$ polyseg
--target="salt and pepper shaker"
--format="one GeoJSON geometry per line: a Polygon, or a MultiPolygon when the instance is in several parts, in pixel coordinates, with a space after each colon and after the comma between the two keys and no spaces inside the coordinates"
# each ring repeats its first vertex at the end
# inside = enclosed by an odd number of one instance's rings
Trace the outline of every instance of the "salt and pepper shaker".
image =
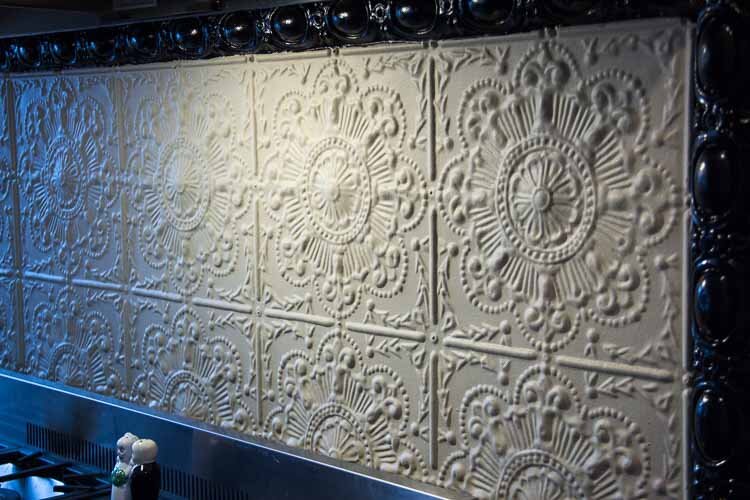
{"type": "Polygon", "coordinates": [[[117,460],[111,475],[112,488],[111,500],[158,500],[160,487],[160,469],[156,461],[158,450],[156,443],[149,439],[141,439],[131,433],[125,433],[117,442],[117,460]]]}
{"type": "Polygon", "coordinates": [[[139,439],[132,444],[132,463],[133,465],[130,476],[130,483],[133,500],[158,500],[160,487],[160,466],[156,463],[156,459],[158,452],[158,448],[155,442],[149,439],[139,439]]]}
{"type": "Polygon", "coordinates": [[[131,462],[132,446],[139,438],[131,433],[125,433],[117,442],[117,459],[111,475],[112,488],[111,495],[111,500],[132,500],[129,480],[132,466],[131,462]]]}

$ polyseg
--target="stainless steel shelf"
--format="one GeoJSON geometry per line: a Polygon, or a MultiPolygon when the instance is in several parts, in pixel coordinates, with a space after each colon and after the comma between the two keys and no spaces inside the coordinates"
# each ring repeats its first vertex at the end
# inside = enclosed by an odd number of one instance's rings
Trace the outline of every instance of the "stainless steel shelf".
{"type": "Polygon", "coordinates": [[[336,499],[462,499],[470,496],[411,481],[396,475],[380,473],[355,465],[345,467],[340,463],[232,432],[143,409],[109,398],[102,398],[30,377],[0,370],[0,438],[13,443],[33,445],[63,457],[107,469],[114,464],[114,444],[117,438],[128,431],[143,437],[155,438],[160,447],[159,455],[165,492],[193,499],[227,500],[232,499],[298,499],[313,500],[336,499]]]}

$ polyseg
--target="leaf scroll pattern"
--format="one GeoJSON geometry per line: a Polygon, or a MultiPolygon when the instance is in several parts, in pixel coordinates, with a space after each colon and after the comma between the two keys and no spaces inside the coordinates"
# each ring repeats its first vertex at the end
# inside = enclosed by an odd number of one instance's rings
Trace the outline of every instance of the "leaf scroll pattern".
{"type": "Polygon", "coordinates": [[[588,408],[583,405],[573,383],[557,370],[548,366],[532,366],[520,376],[511,394],[505,394],[493,386],[481,385],[473,387],[465,394],[460,411],[462,450],[451,455],[441,469],[441,479],[448,485],[466,490],[478,498],[549,500],[563,498],[603,499],[608,498],[641,498],[646,494],[651,464],[648,444],[637,425],[621,412],[610,408],[588,408]]]}
{"type": "Polygon", "coordinates": [[[645,261],[649,249],[664,240],[677,223],[681,200],[670,173],[646,154],[644,143],[649,123],[649,105],[640,81],[622,70],[605,70],[590,77],[583,76],[575,58],[566,46],[552,40],[532,46],[518,62],[509,81],[488,78],[477,81],[464,91],[459,104],[458,133],[463,151],[444,168],[438,195],[439,205],[447,225],[464,240],[461,256],[461,275],[466,293],[477,308],[491,314],[517,307],[519,327],[533,347],[543,351],[558,351],[575,337],[582,319],[591,319],[608,327],[619,327],[637,322],[646,308],[651,280],[645,261]]]}
{"type": "Polygon", "coordinates": [[[347,318],[357,309],[364,291],[373,296],[390,298],[399,294],[404,285],[408,268],[408,250],[403,236],[422,219],[426,205],[426,185],[419,168],[413,161],[399,152],[405,140],[406,126],[404,106],[398,93],[389,87],[374,85],[361,90],[356,74],[343,60],[333,59],[313,75],[310,94],[294,90],[283,96],[277,104],[274,134],[280,142],[278,151],[266,161],[264,175],[265,186],[264,203],[267,213],[278,224],[273,235],[278,266],[284,279],[294,286],[314,288],[315,296],[327,314],[337,318],[347,318]]]}
{"type": "Polygon", "coordinates": [[[18,116],[17,120],[18,144],[18,167],[23,208],[24,235],[30,242],[27,248],[26,266],[35,271],[54,271],[69,275],[85,274],[103,280],[111,281],[119,278],[119,190],[121,177],[113,147],[116,135],[114,119],[115,115],[110,79],[98,77],[56,77],[24,80],[16,82],[18,116]]]}

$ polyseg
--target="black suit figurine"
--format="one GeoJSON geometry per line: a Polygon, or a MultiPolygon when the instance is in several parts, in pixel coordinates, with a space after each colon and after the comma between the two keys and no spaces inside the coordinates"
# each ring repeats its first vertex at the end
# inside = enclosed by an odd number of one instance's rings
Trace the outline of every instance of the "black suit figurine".
{"type": "Polygon", "coordinates": [[[132,500],[158,500],[161,480],[160,473],[160,468],[156,461],[156,457],[158,452],[158,448],[155,442],[149,439],[141,439],[134,442],[132,446],[132,456],[133,466],[130,479],[131,483],[132,500]]]}

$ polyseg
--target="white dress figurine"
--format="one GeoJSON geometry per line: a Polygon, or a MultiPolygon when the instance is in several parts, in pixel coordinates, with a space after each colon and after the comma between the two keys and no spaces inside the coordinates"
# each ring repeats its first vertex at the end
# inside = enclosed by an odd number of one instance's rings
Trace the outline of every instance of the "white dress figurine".
{"type": "Polygon", "coordinates": [[[131,433],[125,433],[117,442],[117,460],[114,468],[111,474],[112,489],[111,494],[111,500],[132,500],[130,485],[132,446],[139,438],[131,433]]]}

